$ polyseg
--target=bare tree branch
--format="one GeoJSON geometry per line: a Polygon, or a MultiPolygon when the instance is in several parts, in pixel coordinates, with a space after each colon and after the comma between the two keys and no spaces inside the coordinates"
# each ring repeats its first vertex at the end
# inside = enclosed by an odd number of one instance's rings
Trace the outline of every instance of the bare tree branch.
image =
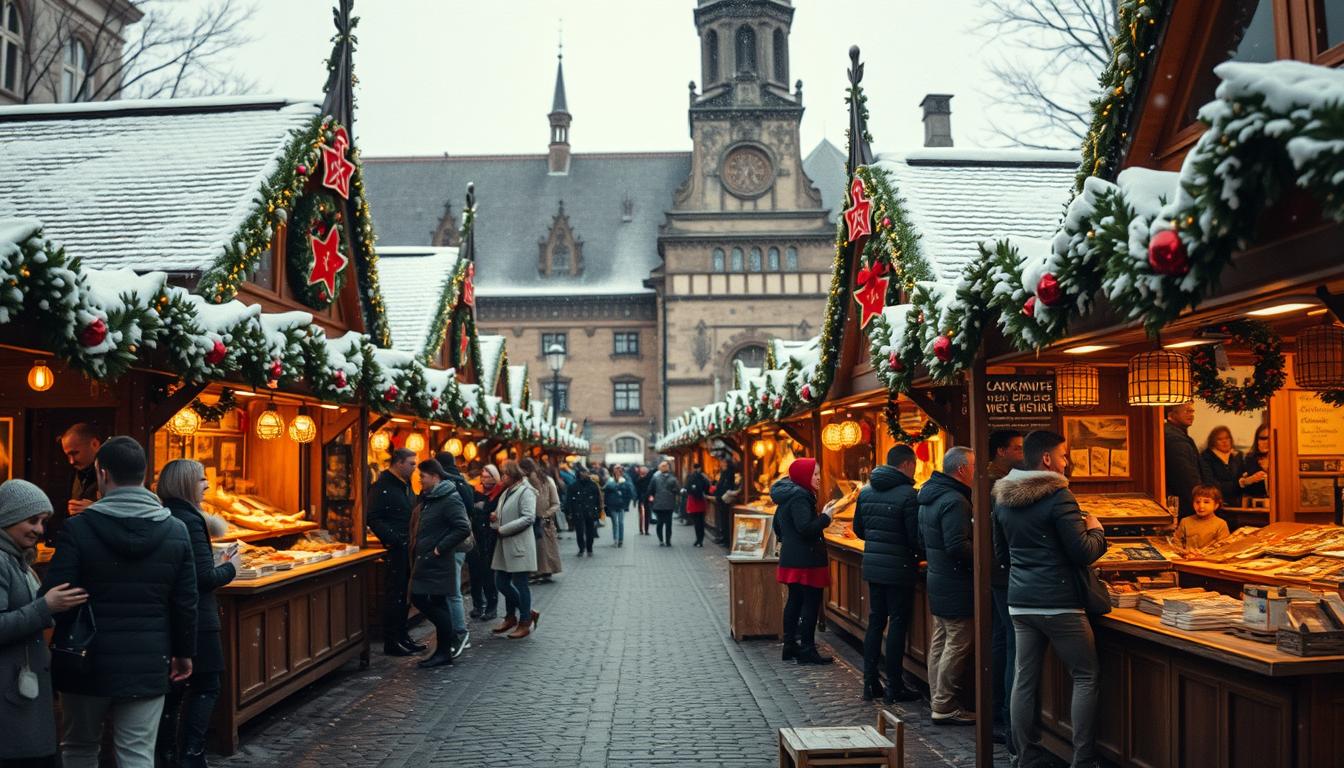
{"type": "Polygon", "coordinates": [[[1086,135],[1092,85],[1110,60],[1116,15],[1115,0],[983,0],[988,12],[979,30],[1001,42],[1007,52],[991,67],[995,88],[988,94],[997,105],[1000,117],[991,121],[991,132],[1014,145],[1036,148],[1076,147],[1086,135]],[[1022,60],[1038,62],[1035,66],[1023,65],[1022,60]],[[1019,124],[1015,129],[1004,128],[1005,124],[1019,124]]]}

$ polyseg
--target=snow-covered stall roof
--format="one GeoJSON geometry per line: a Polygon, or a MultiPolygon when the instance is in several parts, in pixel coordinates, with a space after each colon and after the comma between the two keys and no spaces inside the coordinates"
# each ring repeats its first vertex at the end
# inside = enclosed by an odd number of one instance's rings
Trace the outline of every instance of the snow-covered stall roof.
{"type": "Polygon", "coordinates": [[[914,230],[920,237],[920,250],[939,281],[954,282],[961,277],[967,265],[980,255],[979,245],[989,238],[1010,235],[1046,239],[1054,234],[1070,197],[1080,156],[1076,151],[999,149],[939,148],[880,155],[874,167],[886,172],[902,199],[914,230]]]}
{"type": "Polygon", "coordinates": [[[495,392],[501,373],[501,363],[505,350],[505,337],[498,335],[479,335],[477,341],[479,346],[482,369],[479,373],[481,386],[488,395],[495,392]]]}
{"type": "Polygon", "coordinates": [[[261,185],[276,167],[295,130],[307,126],[320,111],[319,103],[271,97],[108,102],[89,104],[0,107],[0,216],[32,216],[43,220],[45,236],[60,241],[88,266],[103,268],[129,267],[136,270],[203,271],[215,263],[249,214],[261,185]]]}
{"type": "Polygon", "coordinates": [[[517,408],[522,408],[528,373],[528,368],[526,364],[508,366],[508,394],[510,403],[517,408]]]}
{"type": "Polygon", "coordinates": [[[382,247],[378,248],[380,284],[394,349],[419,355],[423,352],[443,294],[448,289],[458,261],[458,247],[410,247],[382,247]]]}

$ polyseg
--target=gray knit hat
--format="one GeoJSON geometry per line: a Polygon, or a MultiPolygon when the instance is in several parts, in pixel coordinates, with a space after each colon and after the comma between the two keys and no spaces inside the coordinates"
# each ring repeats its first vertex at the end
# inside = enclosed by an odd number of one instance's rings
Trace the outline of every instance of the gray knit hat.
{"type": "Polygon", "coordinates": [[[20,479],[12,479],[0,484],[0,528],[5,528],[36,515],[52,513],[53,509],[51,502],[43,491],[33,483],[20,479]]]}

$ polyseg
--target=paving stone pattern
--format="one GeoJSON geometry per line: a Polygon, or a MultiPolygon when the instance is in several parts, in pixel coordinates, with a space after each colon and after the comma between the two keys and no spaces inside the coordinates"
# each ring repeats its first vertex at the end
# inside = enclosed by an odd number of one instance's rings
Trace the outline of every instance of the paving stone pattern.
{"type": "MultiPolygon", "coordinates": [[[[692,548],[688,530],[677,525],[675,546],[660,549],[654,536],[630,535],[624,548],[613,548],[604,528],[592,558],[574,559],[572,536],[561,542],[565,570],[553,584],[533,586],[535,607],[543,614],[537,634],[519,642],[490,636],[487,624],[471,621],[471,646],[452,669],[419,670],[412,659],[382,657],[377,646],[368,670],[352,664],[298,694],[243,728],[240,752],[211,762],[221,768],[364,766],[612,766],[721,766],[725,768],[767,768],[777,765],[777,728],[792,726],[873,724],[877,707],[861,701],[860,655],[834,635],[822,634],[839,660],[833,666],[805,667],[779,661],[779,644],[768,641],[733,642],[727,631],[727,568],[721,547],[692,548]]],[[[895,707],[907,724],[907,766],[973,766],[972,729],[931,726],[926,703],[895,707]]],[[[422,626],[415,635],[426,639],[430,630],[422,626]]],[[[1005,753],[995,763],[1008,765],[1005,753]]]]}

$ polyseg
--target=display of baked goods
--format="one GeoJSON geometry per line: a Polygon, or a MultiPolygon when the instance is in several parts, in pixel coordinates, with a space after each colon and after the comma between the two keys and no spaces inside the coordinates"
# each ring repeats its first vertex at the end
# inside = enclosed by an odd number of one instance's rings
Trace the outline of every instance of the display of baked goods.
{"type": "Polygon", "coordinates": [[[202,501],[203,511],[216,515],[229,523],[232,529],[240,529],[244,532],[249,531],[275,531],[291,528],[305,520],[306,515],[303,511],[295,512],[286,512],[255,496],[243,494],[233,494],[223,490],[214,488],[202,501]]]}

